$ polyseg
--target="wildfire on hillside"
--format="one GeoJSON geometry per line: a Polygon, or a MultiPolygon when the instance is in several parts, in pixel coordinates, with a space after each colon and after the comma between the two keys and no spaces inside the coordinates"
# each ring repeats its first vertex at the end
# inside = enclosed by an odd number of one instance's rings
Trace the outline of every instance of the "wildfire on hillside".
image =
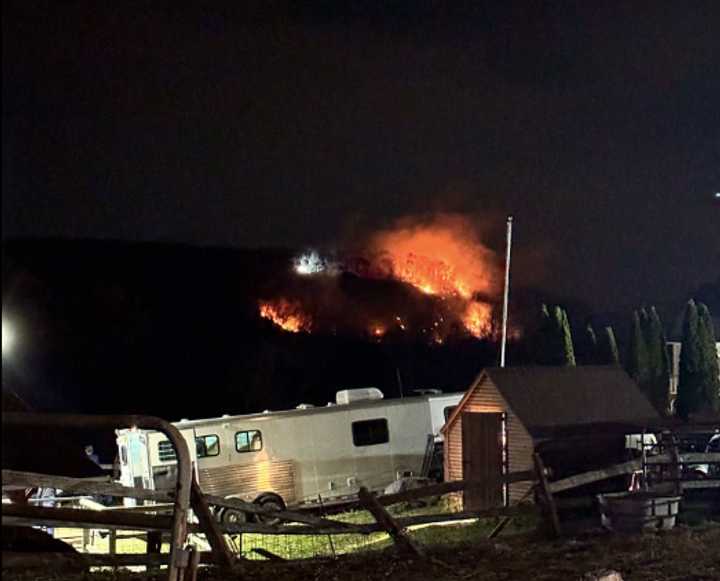
{"type": "Polygon", "coordinates": [[[298,256],[293,263],[294,280],[280,290],[282,298],[260,303],[260,314],[288,332],[342,332],[360,333],[378,340],[396,340],[391,337],[422,335],[437,344],[443,344],[449,336],[459,334],[481,339],[493,334],[494,307],[500,288],[501,274],[495,253],[482,243],[473,222],[459,214],[440,214],[424,219],[406,219],[369,237],[358,257],[324,257],[316,250],[298,256]],[[350,274],[366,291],[348,296],[342,274],[350,274]],[[372,280],[395,281],[395,286],[383,283],[372,284],[372,280]]]}
{"type": "Polygon", "coordinates": [[[416,287],[424,293],[446,297],[455,296],[468,300],[478,293],[485,296],[494,294],[497,290],[499,277],[494,253],[481,243],[469,219],[462,216],[442,214],[425,221],[404,224],[402,221],[397,227],[377,233],[371,239],[371,249],[391,262],[393,276],[416,287]]]}
{"type": "Polygon", "coordinates": [[[292,333],[309,332],[311,328],[311,319],[302,309],[300,303],[281,298],[277,300],[260,302],[259,309],[260,316],[271,321],[284,330],[292,333]]]}

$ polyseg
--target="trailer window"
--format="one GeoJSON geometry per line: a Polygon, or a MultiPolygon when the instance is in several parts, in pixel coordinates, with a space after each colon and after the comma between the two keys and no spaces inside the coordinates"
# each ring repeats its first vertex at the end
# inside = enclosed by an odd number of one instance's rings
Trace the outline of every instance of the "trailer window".
{"type": "Polygon", "coordinates": [[[165,440],[158,442],[158,453],[160,462],[175,461],[176,459],[176,454],[174,448],[172,444],[169,440],[165,440]]]}
{"type": "Polygon", "coordinates": [[[353,444],[357,447],[381,444],[389,442],[389,437],[388,424],[386,419],[376,419],[353,422],[352,427],[353,444]]]}
{"type": "Polygon", "coordinates": [[[253,452],[259,451],[263,448],[262,433],[258,430],[251,430],[247,431],[240,431],[235,434],[236,451],[240,453],[253,452]]]}
{"type": "Polygon", "coordinates": [[[219,456],[220,452],[219,436],[212,434],[211,435],[207,435],[196,437],[196,454],[198,458],[219,456]]]}

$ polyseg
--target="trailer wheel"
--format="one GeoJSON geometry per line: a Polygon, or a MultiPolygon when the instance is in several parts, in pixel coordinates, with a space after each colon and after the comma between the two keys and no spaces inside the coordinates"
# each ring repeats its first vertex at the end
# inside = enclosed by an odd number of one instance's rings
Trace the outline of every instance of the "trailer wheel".
{"type": "Polygon", "coordinates": [[[220,521],[225,524],[242,524],[247,522],[247,514],[243,511],[237,509],[229,508],[225,508],[222,512],[220,516],[220,521]]]}
{"type": "MultiPolygon", "coordinates": [[[[282,498],[278,495],[274,493],[264,493],[254,500],[254,503],[259,505],[264,508],[275,510],[285,510],[286,506],[282,498]]],[[[274,525],[281,521],[275,517],[270,517],[262,515],[256,515],[256,520],[261,523],[274,525]]]]}

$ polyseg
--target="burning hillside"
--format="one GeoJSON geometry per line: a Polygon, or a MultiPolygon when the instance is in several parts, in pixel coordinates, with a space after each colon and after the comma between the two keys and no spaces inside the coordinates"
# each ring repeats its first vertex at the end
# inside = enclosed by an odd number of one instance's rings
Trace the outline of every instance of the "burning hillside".
{"type": "Polygon", "coordinates": [[[297,333],[302,331],[309,332],[311,327],[311,321],[307,314],[304,313],[299,302],[295,301],[289,301],[285,299],[279,299],[277,300],[260,302],[259,308],[261,317],[269,320],[284,330],[290,332],[297,333]]]}
{"type": "Polygon", "coordinates": [[[377,233],[371,239],[371,250],[392,264],[393,276],[416,287],[424,293],[446,297],[456,296],[468,300],[477,294],[492,295],[497,289],[498,274],[494,253],[482,244],[468,219],[458,215],[440,215],[423,222],[400,221],[398,227],[377,233]]]}
{"type": "Polygon", "coordinates": [[[430,341],[441,343],[451,335],[470,335],[481,339],[493,333],[493,305],[498,295],[500,275],[495,254],[482,243],[470,220],[460,215],[438,215],[425,220],[402,220],[395,227],[372,234],[364,245],[360,256],[331,260],[313,251],[295,258],[293,277],[280,283],[270,293],[271,297],[260,302],[260,315],[289,332],[311,331],[336,333],[363,334],[377,340],[403,335],[424,336],[430,341]]]}

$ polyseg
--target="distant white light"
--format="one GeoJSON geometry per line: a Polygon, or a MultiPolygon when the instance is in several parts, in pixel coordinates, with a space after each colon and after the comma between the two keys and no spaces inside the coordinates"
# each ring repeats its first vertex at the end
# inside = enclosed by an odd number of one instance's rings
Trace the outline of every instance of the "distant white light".
{"type": "Polygon", "coordinates": [[[15,333],[13,328],[3,316],[2,321],[2,357],[6,356],[12,349],[15,342],[15,333]]]}
{"type": "Polygon", "coordinates": [[[307,275],[320,273],[326,270],[327,264],[325,260],[321,258],[317,252],[313,251],[312,252],[304,254],[297,258],[294,263],[294,269],[298,274],[307,275]]]}
{"type": "Polygon", "coordinates": [[[714,195],[715,199],[720,199],[720,192],[716,192],[714,195]]]}

